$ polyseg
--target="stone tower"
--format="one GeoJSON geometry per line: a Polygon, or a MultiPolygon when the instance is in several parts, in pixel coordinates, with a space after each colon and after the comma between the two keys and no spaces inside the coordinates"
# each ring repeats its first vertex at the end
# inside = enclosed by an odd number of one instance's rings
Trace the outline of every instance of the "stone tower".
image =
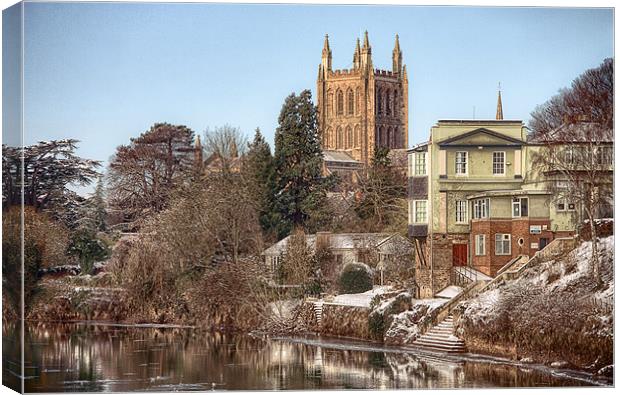
{"type": "Polygon", "coordinates": [[[362,47],[358,38],[353,56],[353,69],[332,70],[332,54],[326,34],[317,81],[317,98],[319,122],[323,149],[347,152],[352,158],[367,164],[371,163],[376,147],[388,147],[392,149],[408,148],[408,81],[406,67],[402,62],[402,55],[397,34],[392,55],[392,71],[373,69],[372,52],[367,32],[365,32],[362,47]]]}

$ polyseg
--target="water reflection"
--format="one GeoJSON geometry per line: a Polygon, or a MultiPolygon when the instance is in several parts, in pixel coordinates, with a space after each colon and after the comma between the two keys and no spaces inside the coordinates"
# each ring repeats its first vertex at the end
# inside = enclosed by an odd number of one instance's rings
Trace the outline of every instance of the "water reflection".
{"type": "MultiPolygon", "coordinates": [[[[477,362],[453,362],[443,359],[404,353],[334,349],[289,341],[260,339],[245,335],[233,335],[186,329],[133,328],[82,324],[41,324],[29,324],[26,333],[26,392],[82,391],[166,391],[268,389],[359,389],[549,386],[582,385],[586,383],[533,370],[525,371],[517,367],[477,362]]],[[[3,336],[10,335],[16,330],[5,325],[3,336]]],[[[5,361],[19,361],[5,355],[5,361]]]]}

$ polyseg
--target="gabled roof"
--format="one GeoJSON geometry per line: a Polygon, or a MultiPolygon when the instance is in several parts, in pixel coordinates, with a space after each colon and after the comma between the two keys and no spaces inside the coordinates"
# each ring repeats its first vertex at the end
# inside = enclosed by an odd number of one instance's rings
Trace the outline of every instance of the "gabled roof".
{"type": "Polygon", "coordinates": [[[479,128],[474,130],[455,136],[449,138],[438,143],[440,147],[455,145],[456,146],[470,145],[472,146],[485,145],[483,144],[474,144],[464,143],[460,141],[466,139],[469,137],[479,134],[485,134],[498,139],[502,141],[502,145],[511,146],[521,146],[526,144],[526,142],[486,128],[479,128]]]}

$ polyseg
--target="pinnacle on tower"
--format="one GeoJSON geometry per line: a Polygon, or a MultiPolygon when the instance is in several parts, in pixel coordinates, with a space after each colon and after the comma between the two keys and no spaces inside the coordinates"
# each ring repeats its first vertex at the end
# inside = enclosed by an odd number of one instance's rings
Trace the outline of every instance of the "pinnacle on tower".
{"type": "Polygon", "coordinates": [[[328,34],[325,34],[324,44],[323,51],[323,55],[325,55],[331,53],[331,51],[329,45],[329,39],[328,34]]]}
{"type": "Polygon", "coordinates": [[[369,42],[368,33],[366,30],[364,34],[364,39],[363,50],[368,50],[366,51],[370,52],[370,46],[369,42]]]}
{"type": "Polygon", "coordinates": [[[358,69],[360,68],[361,58],[361,53],[360,42],[359,38],[357,38],[355,51],[354,52],[353,61],[353,65],[354,69],[358,69]]]}
{"type": "Polygon", "coordinates": [[[329,46],[329,41],[328,34],[325,35],[324,46],[322,52],[322,63],[323,72],[331,71],[332,63],[332,55],[331,50],[329,46]]]}
{"type": "Polygon", "coordinates": [[[503,120],[503,112],[501,94],[501,86],[502,85],[498,86],[498,94],[497,105],[496,116],[496,120],[503,120]]]}
{"type": "Polygon", "coordinates": [[[392,56],[393,63],[393,67],[392,71],[395,73],[400,73],[402,68],[402,53],[400,49],[399,41],[399,37],[397,33],[395,40],[395,45],[393,51],[393,58],[392,56]]]}

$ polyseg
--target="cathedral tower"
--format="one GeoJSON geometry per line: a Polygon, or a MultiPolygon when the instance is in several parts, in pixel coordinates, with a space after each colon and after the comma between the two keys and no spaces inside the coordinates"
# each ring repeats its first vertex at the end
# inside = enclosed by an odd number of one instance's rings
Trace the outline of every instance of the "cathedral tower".
{"type": "Polygon", "coordinates": [[[323,149],[346,152],[353,158],[369,165],[377,147],[387,147],[391,149],[403,149],[408,147],[408,83],[406,67],[402,61],[402,55],[397,34],[392,55],[392,71],[374,69],[372,59],[372,51],[367,32],[365,31],[361,48],[358,37],[354,51],[352,69],[332,70],[332,59],[328,36],[326,34],[317,81],[317,101],[319,116],[319,127],[321,132],[323,149]]]}

